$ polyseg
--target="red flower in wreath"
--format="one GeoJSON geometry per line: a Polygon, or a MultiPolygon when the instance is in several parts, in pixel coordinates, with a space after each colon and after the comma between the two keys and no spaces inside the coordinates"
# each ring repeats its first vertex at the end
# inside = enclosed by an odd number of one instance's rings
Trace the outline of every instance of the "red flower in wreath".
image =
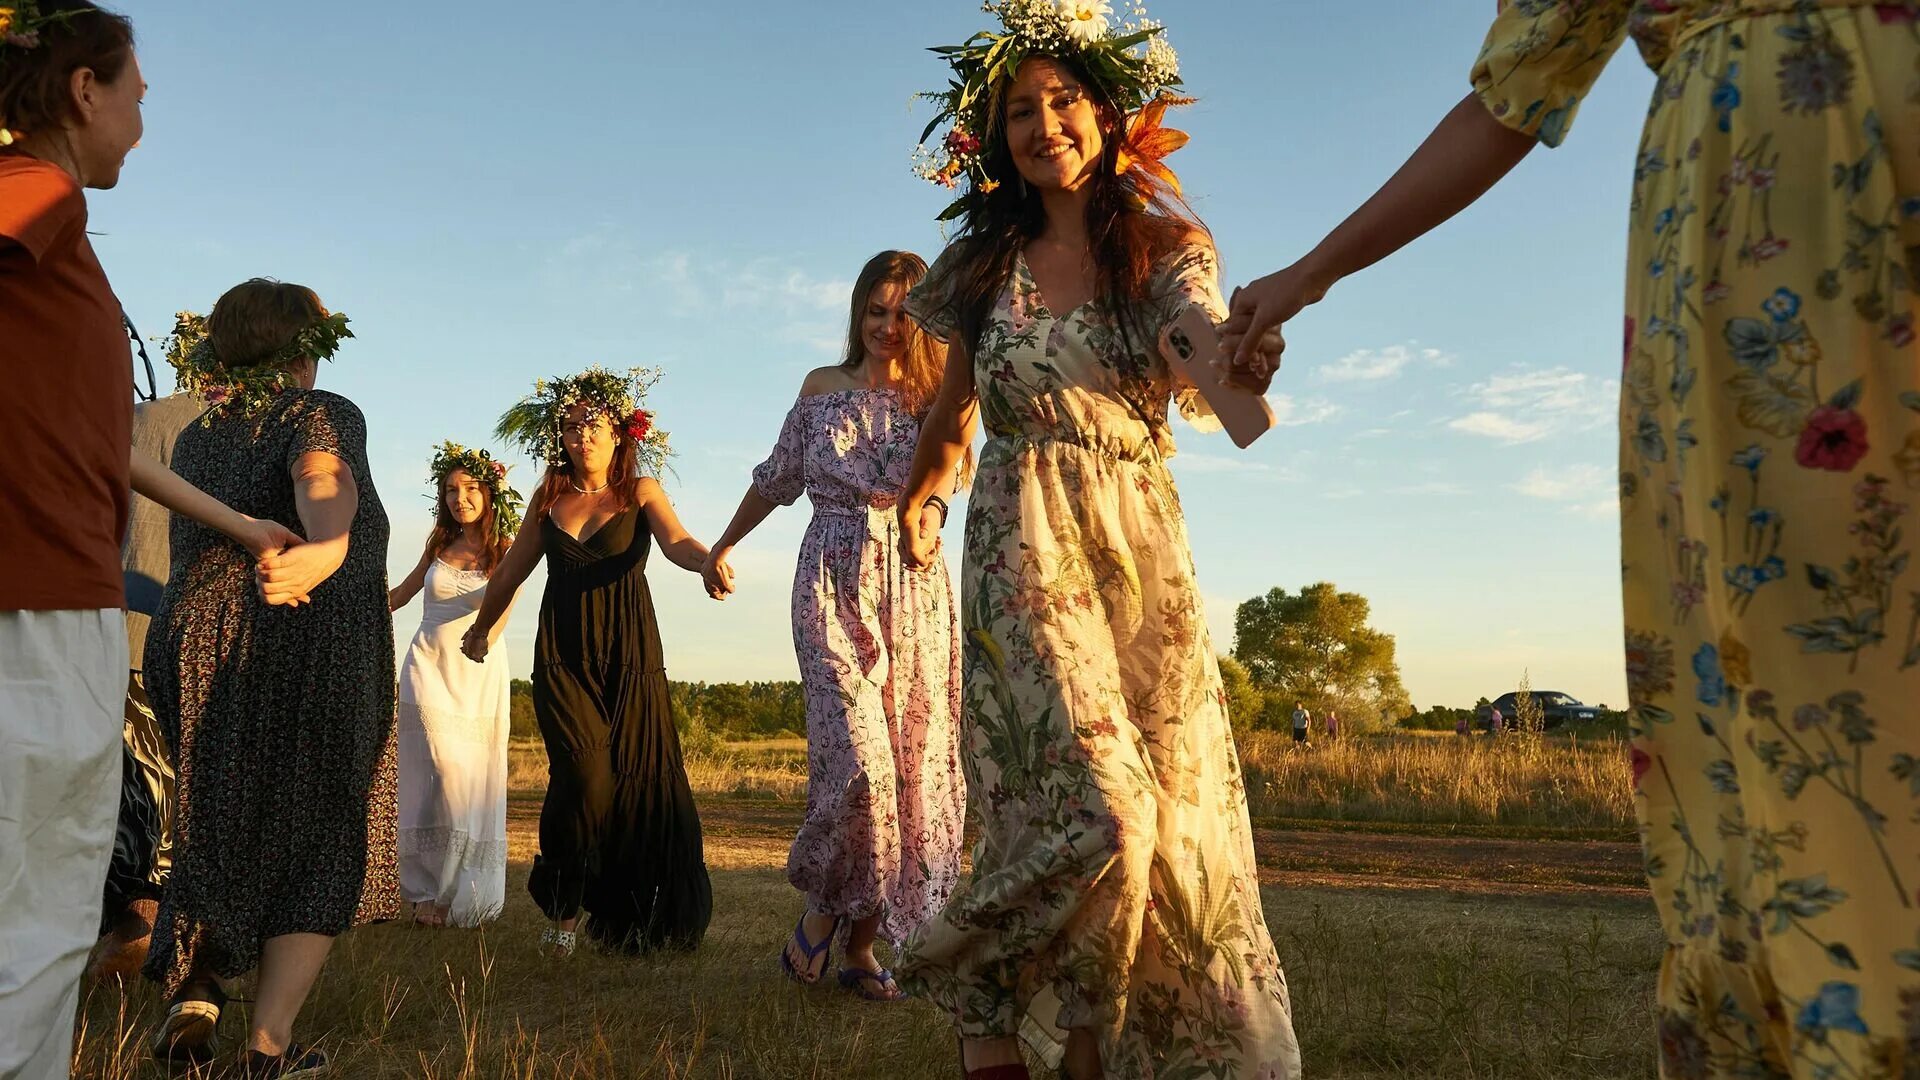
{"type": "Polygon", "coordinates": [[[635,441],[644,441],[651,432],[653,425],[653,414],[643,409],[636,409],[632,414],[626,425],[626,433],[635,441]]]}
{"type": "Polygon", "coordinates": [[[1824,406],[1812,411],[1800,436],[1796,450],[1796,462],[1804,467],[1840,472],[1850,471],[1868,451],[1866,422],[1855,410],[1824,406]]]}

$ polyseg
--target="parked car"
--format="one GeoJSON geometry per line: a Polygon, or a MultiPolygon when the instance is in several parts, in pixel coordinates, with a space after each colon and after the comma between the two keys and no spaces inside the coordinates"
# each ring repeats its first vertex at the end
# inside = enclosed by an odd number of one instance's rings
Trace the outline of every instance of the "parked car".
{"type": "MultiPolygon", "coordinates": [[[[1534,690],[1531,697],[1541,706],[1544,728],[1553,729],[1568,723],[1581,723],[1600,719],[1605,713],[1604,707],[1584,704],[1566,693],[1548,690],[1534,690]]],[[[1504,725],[1510,731],[1516,727],[1518,719],[1517,693],[1507,693],[1494,700],[1491,705],[1479,709],[1478,724],[1483,731],[1491,726],[1491,710],[1496,707],[1503,717],[1504,725]]]]}

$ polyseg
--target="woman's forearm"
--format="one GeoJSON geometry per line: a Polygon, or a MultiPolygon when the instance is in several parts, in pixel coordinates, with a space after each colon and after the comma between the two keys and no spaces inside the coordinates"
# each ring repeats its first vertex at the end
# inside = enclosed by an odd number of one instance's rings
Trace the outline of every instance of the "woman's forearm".
{"type": "Polygon", "coordinates": [[[179,476],[157,460],[135,450],[130,455],[131,486],[134,491],[171,511],[239,540],[240,532],[248,519],[179,476]]]}
{"type": "Polygon", "coordinates": [[[902,493],[902,503],[909,508],[920,508],[930,496],[952,494],[967,445],[971,416],[975,409],[975,399],[955,400],[944,394],[938,397],[923,421],[921,431],[908,481],[902,493]]]}
{"type": "Polygon", "coordinates": [[[1536,139],[1508,128],[1495,119],[1476,95],[1469,94],[1440,123],[1392,178],[1302,260],[1301,265],[1321,293],[1348,276],[1370,266],[1443,223],[1474,202],[1517,165],[1536,146],[1536,139]]]}
{"type": "Polygon", "coordinates": [[[475,623],[484,631],[490,631],[512,605],[518,590],[540,560],[543,551],[539,523],[544,516],[544,508],[531,508],[507,554],[496,567],[489,579],[475,623]]]}
{"type": "Polygon", "coordinates": [[[750,485],[726,529],[713,546],[717,549],[729,549],[736,546],[778,508],[777,504],[763,496],[756,487],[750,485]]]}
{"type": "Polygon", "coordinates": [[[682,569],[698,573],[704,568],[709,552],[707,546],[689,534],[662,546],[662,550],[669,560],[682,569]]]}

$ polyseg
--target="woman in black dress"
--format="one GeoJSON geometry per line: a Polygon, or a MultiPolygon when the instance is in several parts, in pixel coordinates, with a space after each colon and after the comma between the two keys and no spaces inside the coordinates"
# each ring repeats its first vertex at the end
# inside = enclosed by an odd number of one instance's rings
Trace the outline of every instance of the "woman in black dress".
{"type": "Polygon", "coordinates": [[[359,923],[396,916],[399,908],[395,856],[394,662],[385,567],[390,525],[370,479],[362,412],[343,396],[313,389],[317,366],[346,334],[344,316],[329,315],[311,289],[257,279],[227,292],[205,322],[183,315],[172,352],[181,385],[217,403],[177,439],[172,467],[199,487],[254,517],[298,524],[307,541],[261,563],[204,527],[176,516],[171,531],[172,571],[148,638],[145,661],[151,703],[172,750],[177,776],[176,848],[145,971],[174,995],[154,1048],[162,1058],[201,1060],[210,1055],[226,980],[260,969],[241,1074],[251,1077],[309,1076],[327,1068],[324,1054],[291,1044],[291,1029],[336,936],[359,923]]]}
{"type": "Polygon", "coordinates": [[[652,476],[664,463],[667,440],[637,403],[654,376],[642,370],[620,375],[595,367],[579,375],[537,385],[537,392],[502,418],[499,434],[525,443],[548,467],[517,539],[497,570],[463,649],[475,661],[485,659],[490,631],[543,554],[549,576],[540,611],[533,674],[533,699],[551,767],[529,892],[553,923],[542,940],[556,956],[573,952],[583,911],[588,934],[613,948],[635,952],[660,947],[693,948],[703,937],[712,909],[700,829],[672,720],[658,630],[644,569],[651,542],[676,566],[698,574],[704,567],[708,549],[684,530],[665,492],[652,476]]]}

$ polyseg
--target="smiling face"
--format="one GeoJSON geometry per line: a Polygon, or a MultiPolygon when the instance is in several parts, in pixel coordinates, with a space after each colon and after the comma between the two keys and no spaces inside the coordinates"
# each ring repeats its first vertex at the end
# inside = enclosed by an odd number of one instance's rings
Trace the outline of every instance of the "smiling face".
{"type": "Polygon", "coordinates": [[[456,523],[464,527],[479,522],[486,513],[488,497],[487,489],[464,469],[454,469],[447,474],[441,485],[442,499],[448,513],[456,523]]]}
{"type": "Polygon", "coordinates": [[[861,322],[861,341],[866,357],[884,363],[900,361],[906,351],[910,326],[905,304],[910,289],[905,283],[884,281],[870,289],[861,322]]]}
{"type": "Polygon", "coordinates": [[[617,444],[617,438],[605,413],[588,418],[589,409],[583,405],[573,405],[568,411],[562,434],[563,445],[577,475],[604,473],[611,465],[617,444]]]}
{"type": "Polygon", "coordinates": [[[1106,143],[1101,114],[1090,91],[1068,67],[1051,58],[1037,57],[1023,61],[1006,93],[1003,120],[1008,149],[1018,172],[1029,184],[1042,189],[1075,190],[1096,175],[1106,143]]]}
{"type": "Polygon", "coordinates": [[[117,185],[126,158],[144,134],[142,103],[147,87],[137,59],[130,54],[115,80],[106,83],[91,69],[80,69],[71,77],[77,123],[71,132],[73,150],[87,187],[109,190],[117,185]]]}

